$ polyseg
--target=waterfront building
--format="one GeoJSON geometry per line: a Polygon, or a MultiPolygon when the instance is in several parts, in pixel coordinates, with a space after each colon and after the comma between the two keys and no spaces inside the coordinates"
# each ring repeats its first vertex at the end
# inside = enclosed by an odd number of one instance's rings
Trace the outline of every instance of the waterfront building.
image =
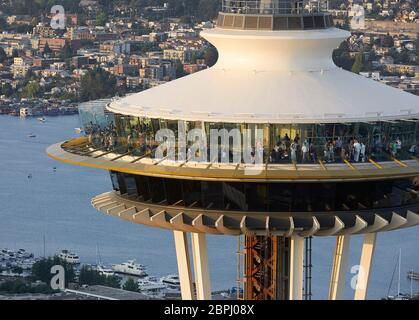
{"type": "Polygon", "coordinates": [[[215,28],[202,31],[200,35],[217,47],[220,56],[215,66],[154,88],[106,103],[106,109],[100,102],[81,106],[79,112],[86,136],[52,145],[47,151],[50,157],[60,161],[110,171],[113,190],[92,198],[92,205],[103,213],[135,223],[173,230],[183,299],[211,299],[211,290],[205,234],[234,236],[244,239],[242,266],[237,286],[244,288],[244,299],[311,299],[311,237],[337,237],[329,288],[329,300],[341,299],[346,275],[350,237],[355,234],[364,234],[360,263],[362,273],[354,294],[355,299],[366,299],[377,233],[419,225],[419,148],[419,97],[336,67],[332,60],[332,50],[350,36],[349,32],[335,28],[332,17],[318,1],[270,0],[243,1],[225,0],[215,28]],[[189,258],[188,233],[192,237],[193,273],[189,258]],[[193,279],[196,284],[196,295],[192,285],[193,279]]]}
{"type": "Polygon", "coordinates": [[[24,108],[20,108],[20,116],[23,117],[28,117],[33,115],[32,112],[33,111],[29,108],[25,108],[27,107],[24,108]]]}

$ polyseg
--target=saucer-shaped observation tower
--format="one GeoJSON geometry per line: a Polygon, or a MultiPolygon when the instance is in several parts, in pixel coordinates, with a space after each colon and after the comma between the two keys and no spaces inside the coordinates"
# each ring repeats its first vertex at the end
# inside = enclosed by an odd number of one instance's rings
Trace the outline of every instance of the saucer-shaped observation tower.
{"type": "Polygon", "coordinates": [[[377,233],[419,224],[418,179],[419,97],[341,69],[332,62],[332,51],[351,34],[336,28],[322,1],[268,0],[240,1],[224,0],[215,28],[201,31],[201,36],[218,48],[219,60],[213,67],[180,79],[107,103],[104,111],[100,102],[81,105],[79,110],[85,133],[82,137],[51,146],[47,151],[52,158],[74,164],[109,170],[114,190],[93,198],[92,205],[101,212],[132,222],[174,231],[182,295],[184,299],[210,299],[211,294],[205,234],[243,236],[243,283],[245,299],[301,299],[310,297],[311,259],[311,240],[313,236],[335,236],[336,240],[329,294],[329,299],[340,299],[344,285],[350,235],[365,234],[360,263],[363,274],[355,292],[355,299],[365,299],[377,233]],[[196,293],[193,289],[188,240],[191,233],[196,293]]]}

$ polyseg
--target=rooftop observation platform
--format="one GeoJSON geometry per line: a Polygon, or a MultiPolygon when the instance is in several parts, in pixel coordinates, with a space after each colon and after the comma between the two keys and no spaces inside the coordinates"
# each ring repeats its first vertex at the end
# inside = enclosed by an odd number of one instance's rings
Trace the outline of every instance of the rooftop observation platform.
{"type": "Polygon", "coordinates": [[[282,182],[286,181],[301,182],[308,182],[323,181],[327,182],[348,181],[366,181],[415,177],[419,174],[419,159],[414,157],[409,160],[401,161],[395,158],[391,161],[377,162],[373,160],[363,163],[352,163],[347,161],[343,163],[326,163],[320,160],[315,164],[299,164],[295,163],[285,164],[274,164],[268,163],[258,166],[242,163],[220,163],[210,162],[176,161],[165,159],[155,159],[148,153],[141,156],[133,156],[130,152],[118,153],[114,150],[109,151],[102,148],[97,149],[87,146],[87,137],[82,137],[50,146],[47,150],[48,155],[52,158],[59,161],[83,166],[139,175],[169,178],[210,181],[247,182],[282,182]]]}

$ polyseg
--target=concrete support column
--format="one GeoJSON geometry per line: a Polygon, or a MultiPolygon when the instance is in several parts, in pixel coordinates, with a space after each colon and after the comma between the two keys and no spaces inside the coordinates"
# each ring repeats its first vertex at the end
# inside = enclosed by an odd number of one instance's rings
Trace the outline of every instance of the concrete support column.
{"type": "Polygon", "coordinates": [[[206,242],[206,237],[204,233],[192,233],[192,244],[194,267],[195,281],[196,285],[197,297],[198,300],[211,300],[211,288],[209,272],[208,261],[208,256],[206,242]]]}
{"type": "Polygon", "coordinates": [[[190,264],[189,247],[188,249],[187,233],[180,231],[174,231],[174,236],[176,252],[179,276],[181,289],[182,300],[194,300],[194,295],[192,283],[192,276],[190,264]]]}
{"type": "Polygon", "coordinates": [[[348,258],[350,243],[350,236],[348,235],[336,236],[336,244],[333,262],[329,290],[329,300],[343,300],[343,291],[345,283],[345,279],[347,268],[348,262],[348,258]]]}
{"type": "Polygon", "coordinates": [[[289,287],[289,300],[302,300],[303,282],[303,274],[304,252],[304,238],[296,235],[291,236],[290,246],[290,250],[289,287]]]}
{"type": "Polygon", "coordinates": [[[367,295],[368,285],[370,274],[373,256],[375,248],[377,233],[369,233],[365,234],[362,249],[359,268],[358,279],[356,288],[355,293],[354,300],[365,300],[367,295]]]}

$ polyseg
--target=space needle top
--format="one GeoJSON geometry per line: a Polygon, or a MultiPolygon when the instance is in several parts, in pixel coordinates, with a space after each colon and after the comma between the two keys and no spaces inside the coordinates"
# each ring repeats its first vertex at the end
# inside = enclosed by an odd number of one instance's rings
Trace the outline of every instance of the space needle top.
{"type": "Polygon", "coordinates": [[[341,69],[335,65],[332,59],[332,51],[351,34],[347,31],[335,28],[331,15],[326,10],[326,2],[322,0],[255,0],[251,1],[223,0],[222,10],[219,14],[216,28],[203,30],[200,35],[217,48],[219,55],[216,65],[208,69],[112,102],[108,107],[109,111],[132,116],[173,120],[248,123],[331,123],[398,120],[419,115],[419,98],[413,95],[341,69]]]}

